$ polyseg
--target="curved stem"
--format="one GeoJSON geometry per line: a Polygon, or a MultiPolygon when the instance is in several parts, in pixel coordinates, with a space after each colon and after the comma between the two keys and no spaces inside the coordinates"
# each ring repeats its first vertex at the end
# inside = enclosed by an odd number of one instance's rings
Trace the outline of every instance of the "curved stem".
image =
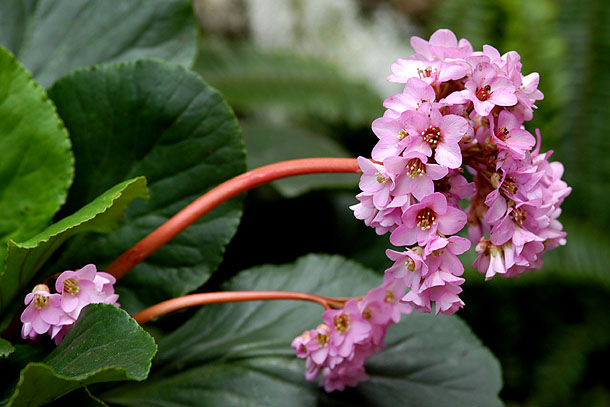
{"type": "Polygon", "coordinates": [[[349,298],[336,298],[324,297],[312,294],[299,292],[279,291],[228,291],[226,292],[216,292],[193,294],[171,299],[157,304],[137,313],[133,317],[139,324],[143,324],[153,319],[164,315],[174,311],[190,307],[217,303],[250,301],[259,300],[301,300],[314,302],[320,304],[326,309],[330,309],[333,307],[342,307],[349,298]]]}
{"type": "Polygon", "coordinates": [[[175,215],[123,254],[104,270],[118,279],[125,275],[130,270],[172,239],[187,227],[219,205],[232,198],[244,192],[261,185],[282,178],[299,175],[319,173],[356,173],[361,171],[355,158],[309,158],[307,159],[289,160],[268,165],[246,172],[227,181],[214,188],[197,199],[175,215]]]}

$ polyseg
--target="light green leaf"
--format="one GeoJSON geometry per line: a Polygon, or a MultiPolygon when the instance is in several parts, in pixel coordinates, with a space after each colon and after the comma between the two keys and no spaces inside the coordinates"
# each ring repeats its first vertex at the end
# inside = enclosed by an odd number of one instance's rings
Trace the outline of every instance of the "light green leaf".
{"type": "Polygon", "coordinates": [[[321,61],[289,54],[275,53],[264,53],[258,50],[251,44],[228,44],[221,42],[214,42],[208,39],[201,44],[194,69],[202,75],[208,83],[220,90],[235,109],[249,112],[262,108],[269,108],[295,115],[311,114],[325,119],[343,121],[356,125],[368,125],[383,113],[382,98],[363,82],[348,79],[333,67],[321,61]]]}
{"type": "MultiPolygon", "coordinates": [[[[31,289],[31,280],[55,251],[69,238],[76,234],[85,232],[108,233],[116,229],[128,206],[136,198],[148,198],[145,177],[139,177],[121,183],[113,187],[73,214],[50,226],[32,238],[22,243],[9,242],[5,272],[0,277],[0,310],[3,316],[2,326],[10,321],[12,312],[6,312],[7,308],[14,310],[21,305],[21,301],[14,301],[17,295],[25,290],[31,289]]],[[[89,263],[74,264],[68,269],[75,270],[89,263]]],[[[46,278],[48,274],[41,277],[46,278]]]]}
{"type": "MultiPolygon", "coordinates": [[[[350,390],[328,394],[304,379],[304,361],[296,359],[290,345],[292,338],[320,324],[323,310],[318,304],[291,301],[222,304],[204,307],[189,321],[160,341],[160,351],[149,380],[142,384],[125,385],[102,394],[100,398],[106,402],[132,406],[196,406],[201,405],[248,406],[393,406],[397,405],[430,406],[498,406],[502,404],[497,396],[501,385],[500,371],[496,360],[457,317],[435,316],[428,314],[414,314],[404,317],[401,323],[390,328],[386,339],[387,349],[369,360],[367,370],[371,379],[350,390]]],[[[290,265],[258,267],[240,274],[224,287],[228,290],[294,290],[330,296],[359,296],[380,283],[380,277],[358,265],[337,256],[309,255],[290,265]]]]}
{"type": "Polygon", "coordinates": [[[77,322],[58,347],[41,363],[31,362],[23,369],[15,392],[9,402],[9,406],[14,407],[24,406],[33,407],[44,405],[67,393],[87,385],[103,382],[127,380],[143,380],[147,377],[152,358],[157,350],[154,340],[124,311],[111,305],[103,304],[91,304],[82,311],[77,322]]]}
{"type": "MultiPolygon", "coordinates": [[[[101,269],[206,191],[226,180],[245,171],[245,154],[239,126],[231,110],[217,92],[208,86],[195,74],[167,62],[145,61],[98,67],[92,70],[81,71],[60,80],[49,91],[71,134],[76,162],[75,180],[62,213],[68,213],[85,204],[101,192],[118,182],[137,176],[147,176],[151,198],[149,202],[137,202],[129,208],[122,226],[112,235],[100,237],[83,236],[70,243],[57,265],[57,271],[75,264],[96,263],[101,269]]],[[[222,260],[225,246],[235,233],[241,214],[241,200],[233,200],[224,204],[187,229],[123,278],[118,289],[122,306],[131,313],[154,303],[192,291],[206,281],[222,260]]]]}
{"type": "MultiPolygon", "coordinates": [[[[350,153],[340,145],[331,139],[314,133],[303,128],[285,125],[275,125],[258,122],[242,122],[245,142],[248,154],[247,159],[249,169],[280,161],[293,159],[315,157],[351,157],[350,153]]],[[[357,186],[359,178],[359,174],[313,174],[287,178],[275,181],[271,184],[283,195],[289,197],[294,197],[314,189],[343,187],[350,188],[357,186]]]]}
{"type": "Polygon", "coordinates": [[[0,44],[10,48],[43,86],[48,87],[58,78],[78,68],[106,62],[118,62],[150,57],[160,58],[188,66],[192,64],[196,51],[197,28],[190,0],[51,0],[5,0],[0,3],[0,44]]]}
{"type": "Polygon", "coordinates": [[[0,46],[0,151],[2,155],[0,162],[0,273],[4,272],[4,262],[7,248],[6,244],[9,240],[22,241],[29,238],[44,229],[50,222],[53,216],[64,202],[73,176],[73,160],[68,135],[45,92],[11,54],[0,46]]]}

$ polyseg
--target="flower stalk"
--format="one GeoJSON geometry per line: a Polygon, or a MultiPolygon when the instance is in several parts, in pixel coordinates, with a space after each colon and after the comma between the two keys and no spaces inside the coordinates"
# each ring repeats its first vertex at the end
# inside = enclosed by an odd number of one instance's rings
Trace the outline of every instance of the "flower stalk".
{"type": "Polygon", "coordinates": [[[341,308],[351,298],[335,298],[319,296],[314,294],[300,292],[278,291],[229,291],[225,292],[213,292],[193,294],[171,299],[152,306],[132,316],[139,324],[143,324],[151,320],[175,311],[189,307],[220,303],[265,300],[300,300],[314,302],[320,304],[327,310],[334,308],[341,308]]]}
{"type": "Polygon", "coordinates": [[[237,176],[223,183],[209,191],[190,204],[167,221],[124,253],[105,269],[106,272],[119,279],[197,220],[208,213],[221,204],[238,195],[256,187],[278,179],[300,175],[320,173],[357,173],[361,172],[355,158],[308,158],[280,162],[260,167],[237,176]]]}

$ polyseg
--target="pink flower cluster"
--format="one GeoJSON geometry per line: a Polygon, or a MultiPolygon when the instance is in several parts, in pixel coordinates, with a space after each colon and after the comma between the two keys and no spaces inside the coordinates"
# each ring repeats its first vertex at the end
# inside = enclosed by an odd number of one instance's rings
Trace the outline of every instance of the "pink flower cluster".
{"type": "Polygon", "coordinates": [[[435,32],[428,41],[414,36],[410,43],[417,53],[406,59],[398,59],[391,67],[390,81],[405,84],[403,92],[385,99],[385,115],[373,122],[372,129],[379,139],[372,151],[372,159],[357,158],[361,171],[359,203],[351,207],[356,217],[375,229],[378,234],[390,233],[390,242],[404,251],[387,250],[386,255],[395,262],[385,273],[383,286],[372,291],[361,301],[351,300],[343,310],[326,311],[323,324],[295,339],[292,344],[299,357],[306,358],[306,378],[312,380],[323,370],[322,383],[327,391],[339,390],[365,379],[364,360],[381,348],[387,326],[397,321],[401,312],[419,311],[452,314],[465,305],[460,297],[464,268],[457,256],[467,251],[473,242],[479,255],[474,264],[488,279],[497,274],[507,277],[517,276],[541,266],[543,252],[565,243],[565,233],[557,219],[561,212],[560,205],[571,190],[562,179],[563,165],[548,160],[552,152],[540,153],[540,135],[534,136],[522,126],[525,121],[531,120],[536,101],[544,97],[538,89],[539,74],[522,75],[519,53],[512,51],[502,55],[493,47],[485,44],[482,51],[474,51],[467,39],[458,40],[450,30],[442,29],[435,32]],[[391,286],[393,302],[374,307],[374,319],[364,317],[369,299],[391,286]],[[455,235],[468,225],[468,239],[455,235]],[[472,201],[466,210],[462,199],[472,201]]]}
{"type": "Polygon", "coordinates": [[[382,349],[387,327],[400,321],[401,313],[411,312],[411,307],[398,301],[404,292],[404,284],[398,279],[387,279],[382,285],[372,290],[360,300],[354,299],[348,300],[343,309],[331,309],[324,311],[323,322],[315,329],[305,331],[302,335],[294,339],[291,346],[295,349],[298,357],[306,359],[306,379],[312,381],[322,372],[321,384],[327,391],[344,390],[345,386],[355,386],[358,382],[368,379],[364,367],[365,359],[382,349]]]}
{"type": "Polygon", "coordinates": [[[39,335],[48,333],[58,345],[77,319],[82,309],[87,305],[93,303],[104,303],[118,306],[118,295],[114,293],[114,284],[116,280],[112,275],[102,272],[97,272],[95,265],[89,264],[77,271],[64,271],[57,279],[55,285],[56,293],[50,293],[49,287],[45,284],[36,285],[32,292],[26,295],[25,300],[26,307],[21,316],[22,328],[22,338],[27,339],[34,339],[39,335]]]}
{"type": "Polygon", "coordinates": [[[547,161],[551,153],[539,154],[540,140],[524,129],[523,123],[532,118],[535,101],[544,98],[538,88],[539,74],[522,75],[519,53],[512,51],[502,55],[493,47],[485,45],[482,51],[474,51],[467,39],[458,40],[451,31],[443,29],[435,32],[428,41],[413,36],[410,43],[417,53],[406,59],[399,59],[391,67],[390,81],[405,84],[404,91],[385,100],[386,111],[383,116],[373,122],[372,130],[380,139],[372,151],[372,161],[359,156],[358,161],[363,173],[360,182],[361,193],[357,197],[360,202],[352,207],[356,217],[383,234],[390,232],[390,243],[405,247],[403,253],[388,249],[387,254],[396,263],[385,273],[403,281],[409,291],[400,299],[419,311],[451,314],[464,305],[459,296],[464,268],[457,256],[469,249],[472,240],[479,255],[474,265],[489,278],[495,275],[516,276],[541,266],[544,251],[565,243],[565,233],[557,219],[562,201],[572,190],[561,179],[563,168],[560,163],[547,161]],[[467,225],[470,240],[454,235],[467,225]],[[464,199],[473,199],[470,207],[464,211],[459,203],[464,199]]]}

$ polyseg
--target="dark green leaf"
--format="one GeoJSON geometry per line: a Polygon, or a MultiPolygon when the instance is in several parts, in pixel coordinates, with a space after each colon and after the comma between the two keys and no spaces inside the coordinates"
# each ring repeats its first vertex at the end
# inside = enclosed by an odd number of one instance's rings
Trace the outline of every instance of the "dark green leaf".
{"type": "MultiPolygon", "coordinates": [[[[391,328],[386,341],[387,349],[369,360],[367,367],[371,379],[346,392],[326,394],[314,384],[305,382],[302,361],[297,360],[290,346],[291,340],[305,329],[313,328],[321,322],[322,308],[318,305],[301,302],[276,302],[268,301],[208,306],[198,311],[192,319],[160,342],[160,351],[150,378],[146,383],[121,386],[102,395],[104,401],[131,406],[187,406],[212,405],[235,406],[336,406],[340,405],[387,406],[403,405],[426,406],[497,406],[502,404],[497,397],[501,384],[499,367],[496,361],[458,318],[418,314],[406,316],[401,323],[391,328]]],[[[380,283],[380,277],[356,264],[336,256],[309,255],[290,265],[259,267],[242,273],[226,285],[227,290],[295,290],[333,296],[348,296],[361,295],[380,283]]]]}
{"type": "Polygon", "coordinates": [[[107,404],[91,394],[87,387],[86,387],[73,391],[49,404],[47,405],[50,407],[64,407],[68,406],[89,407],[108,407],[107,404]]]}
{"type": "MultiPolygon", "coordinates": [[[[3,326],[10,321],[11,313],[6,312],[7,309],[21,307],[21,301],[14,301],[16,296],[31,284],[31,280],[44,265],[47,260],[67,239],[76,234],[86,232],[109,233],[117,228],[119,223],[132,200],[136,198],[148,198],[145,178],[140,177],[118,184],[73,214],[50,226],[32,238],[22,243],[9,242],[6,263],[6,270],[0,277],[0,310],[3,314],[3,326]]],[[[69,270],[78,269],[86,264],[73,264],[69,270]]]]}
{"type": "Polygon", "coordinates": [[[262,108],[271,108],[301,116],[306,112],[329,120],[344,120],[357,125],[369,125],[372,120],[381,115],[383,109],[380,96],[363,82],[348,79],[333,67],[321,61],[299,57],[295,55],[276,53],[270,54],[259,51],[251,44],[226,44],[209,40],[201,45],[194,67],[210,84],[220,90],[234,108],[250,112],[262,108]]]}
{"type": "Polygon", "coordinates": [[[81,313],[77,322],[59,346],[41,363],[30,363],[23,370],[16,390],[8,405],[14,407],[23,406],[36,407],[52,401],[61,396],[81,387],[94,383],[125,380],[143,380],[147,377],[152,358],[156,351],[154,340],[124,311],[111,305],[101,304],[93,304],[86,307],[81,313]]]}
{"type": "Polygon", "coordinates": [[[73,176],[73,161],[68,135],[45,92],[11,54],[0,46],[0,129],[0,151],[2,155],[0,162],[0,274],[4,273],[4,262],[7,248],[6,244],[9,240],[22,241],[29,238],[45,228],[64,201],[73,176]]]}
{"type": "Polygon", "coordinates": [[[12,353],[15,349],[10,342],[2,338],[0,338],[0,358],[5,357],[6,357],[12,353]]]}
{"type": "MultiPolygon", "coordinates": [[[[245,170],[245,155],[239,126],[232,112],[218,93],[207,85],[196,75],[180,67],[157,61],[138,62],[99,67],[94,70],[81,71],[60,80],[49,91],[71,134],[76,162],[76,176],[63,212],[67,214],[90,201],[101,192],[118,182],[137,176],[147,176],[151,198],[149,202],[137,202],[129,208],[122,226],[113,235],[101,237],[78,237],[63,254],[57,271],[74,264],[94,263],[102,268],[204,192],[245,170]]],[[[235,233],[241,214],[241,202],[233,200],[221,206],[190,227],[122,279],[118,289],[123,307],[131,312],[150,304],[194,290],[207,280],[222,259],[225,246],[235,233]]]]}
{"type": "MultiPolygon", "coordinates": [[[[351,157],[350,153],[340,145],[331,139],[316,134],[303,128],[285,125],[275,125],[258,122],[247,122],[243,124],[244,138],[248,153],[247,160],[249,168],[254,168],[280,161],[293,159],[313,157],[351,157]]],[[[359,174],[315,174],[281,179],[271,184],[286,197],[293,197],[314,189],[344,187],[354,187],[358,184],[359,174]]]]}
{"type": "Polygon", "coordinates": [[[50,86],[56,79],[77,68],[100,63],[125,61],[148,57],[155,57],[190,66],[195,56],[197,28],[190,0],[81,0],[77,1],[69,0],[5,0],[0,3],[0,44],[9,47],[43,86],[50,86]]]}

